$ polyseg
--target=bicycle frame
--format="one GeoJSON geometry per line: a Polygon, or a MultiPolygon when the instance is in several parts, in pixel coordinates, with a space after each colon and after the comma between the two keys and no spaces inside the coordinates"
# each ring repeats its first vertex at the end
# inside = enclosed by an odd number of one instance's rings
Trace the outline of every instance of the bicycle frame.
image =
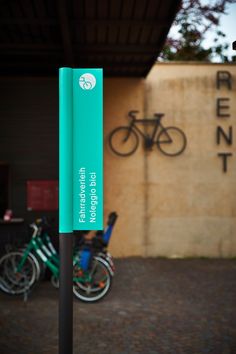
{"type": "Polygon", "coordinates": [[[52,244],[50,239],[48,235],[43,235],[45,242],[45,244],[43,241],[41,236],[37,237],[36,242],[38,242],[38,243],[40,247],[48,258],[49,258],[49,260],[56,264],[58,267],[60,263],[59,260],[59,256],[56,251],[53,245],[52,244]],[[51,245],[51,247],[49,246],[51,245]],[[50,250],[49,248],[50,247],[50,250]]]}
{"type": "Polygon", "coordinates": [[[46,243],[48,248],[49,248],[53,255],[57,256],[58,258],[58,254],[52,243],[49,235],[45,232],[44,234],[43,232],[43,237],[46,243]]]}
{"type": "MultiPolygon", "coordinates": [[[[23,255],[17,267],[16,271],[19,272],[21,271],[27,258],[34,249],[37,255],[41,260],[49,269],[53,275],[57,278],[59,277],[59,257],[53,245],[52,246],[54,250],[54,254],[51,253],[48,248],[44,244],[42,240],[40,235],[38,235],[39,231],[38,227],[33,224],[31,226],[34,230],[32,237],[29,243],[24,251],[23,255]]],[[[73,264],[78,266],[78,270],[79,276],[72,277],[74,282],[91,282],[92,278],[89,272],[82,272],[79,263],[79,258],[77,254],[73,260],[73,264]]],[[[51,242],[49,235],[47,242],[51,242]]]]}
{"type": "Polygon", "coordinates": [[[42,250],[41,247],[41,243],[36,237],[32,237],[23,254],[22,258],[17,267],[17,272],[20,272],[27,258],[33,250],[35,251],[37,255],[41,260],[50,270],[54,276],[58,277],[59,275],[59,267],[52,262],[45,254],[42,250]]]}
{"type": "MultiPolygon", "coordinates": [[[[136,131],[145,139],[147,138],[147,135],[141,130],[137,127],[135,123],[141,123],[144,125],[148,123],[155,123],[151,137],[150,137],[153,142],[155,142],[154,139],[157,134],[158,129],[159,127],[163,130],[165,129],[161,122],[161,117],[158,117],[154,119],[150,118],[144,119],[133,119],[130,125],[130,129],[134,129],[136,131]]],[[[167,132],[166,135],[168,135],[167,132]]]]}
{"type": "MultiPolygon", "coordinates": [[[[43,233],[42,237],[41,235],[36,238],[36,241],[40,247],[44,252],[44,257],[46,256],[48,259],[48,265],[46,262],[46,264],[53,274],[54,276],[58,277],[59,275],[59,268],[60,262],[59,255],[53,245],[51,241],[50,237],[47,233],[43,233]],[[50,268],[52,264],[57,267],[58,271],[57,269],[56,275],[53,271],[54,270],[50,268]],[[46,244],[46,246],[44,243],[42,239],[43,238],[46,244]]],[[[84,281],[88,282],[91,281],[91,276],[87,273],[84,272],[83,274],[80,272],[83,276],[79,277],[74,277],[73,280],[77,282],[84,281]]],[[[80,264],[80,260],[78,255],[76,252],[73,258],[73,265],[80,264]]]]}

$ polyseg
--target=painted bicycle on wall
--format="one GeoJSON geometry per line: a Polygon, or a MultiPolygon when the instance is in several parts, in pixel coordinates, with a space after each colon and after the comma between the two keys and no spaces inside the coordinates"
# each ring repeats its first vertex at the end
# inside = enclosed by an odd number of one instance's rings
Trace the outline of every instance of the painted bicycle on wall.
{"type": "Polygon", "coordinates": [[[140,111],[130,111],[128,114],[130,121],[129,126],[123,126],[115,128],[109,135],[109,145],[112,151],[117,155],[125,157],[133,154],[137,150],[139,143],[139,134],[144,141],[144,148],[150,151],[155,143],[158,148],[164,155],[171,156],[178,156],[186,149],[187,141],[185,134],[181,129],[172,126],[166,127],[163,126],[162,121],[164,114],[162,113],[158,113],[154,114],[154,118],[137,119],[136,116],[140,111]],[[145,133],[137,126],[139,124],[148,125],[152,125],[153,127],[151,134],[145,133]]]}

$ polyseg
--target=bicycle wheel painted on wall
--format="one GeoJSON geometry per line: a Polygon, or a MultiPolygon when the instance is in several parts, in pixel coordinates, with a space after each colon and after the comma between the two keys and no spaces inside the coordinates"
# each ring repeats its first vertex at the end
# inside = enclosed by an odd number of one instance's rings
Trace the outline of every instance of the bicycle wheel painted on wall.
{"type": "Polygon", "coordinates": [[[157,146],[162,153],[168,156],[176,156],[181,154],[185,149],[187,144],[187,140],[185,135],[183,131],[178,128],[174,127],[167,127],[162,130],[159,134],[157,138],[157,146]]]}
{"type": "Polygon", "coordinates": [[[112,151],[116,154],[120,156],[129,156],[133,154],[136,150],[138,146],[139,142],[139,139],[137,133],[133,130],[128,127],[119,127],[115,129],[114,129],[109,136],[109,145],[112,151]]]}

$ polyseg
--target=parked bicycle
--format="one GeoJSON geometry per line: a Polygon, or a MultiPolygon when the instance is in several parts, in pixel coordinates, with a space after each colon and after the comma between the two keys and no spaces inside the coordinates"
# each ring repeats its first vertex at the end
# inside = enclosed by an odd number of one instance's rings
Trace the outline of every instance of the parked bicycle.
{"type": "Polygon", "coordinates": [[[133,154],[137,149],[139,144],[139,137],[138,132],[144,140],[144,148],[151,150],[154,144],[156,144],[160,151],[164,154],[170,156],[176,156],[181,154],[185,149],[187,144],[187,140],[185,135],[183,131],[176,127],[171,126],[167,127],[163,127],[162,121],[164,114],[160,113],[153,114],[155,118],[137,119],[136,115],[140,111],[131,111],[127,114],[131,120],[129,126],[124,126],[118,127],[111,132],[109,136],[109,145],[112,151],[116,154],[120,156],[129,156],[133,154]],[[144,124],[153,125],[153,130],[151,135],[143,132],[137,125],[138,123],[144,124]]]}
{"type": "MultiPolygon", "coordinates": [[[[50,237],[45,230],[43,219],[39,219],[30,225],[33,231],[31,239],[25,248],[10,252],[4,255],[0,260],[0,290],[9,295],[18,295],[28,293],[40,278],[41,273],[44,268],[48,268],[51,273],[51,281],[54,287],[59,287],[59,265],[60,261],[59,256],[51,241],[50,237]]],[[[75,296],[81,300],[87,302],[94,302],[104,297],[110,290],[114,273],[114,264],[111,255],[107,252],[107,248],[117,216],[113,211],[109,216],[107,229],[103,232],[98,232],[94,238],[89,243],[85,241],[82,242],[79,249],[74,249],[73,264],[73,291],[75,296]],[[85,257],[87,261],[85,265],[85,257]]]]}

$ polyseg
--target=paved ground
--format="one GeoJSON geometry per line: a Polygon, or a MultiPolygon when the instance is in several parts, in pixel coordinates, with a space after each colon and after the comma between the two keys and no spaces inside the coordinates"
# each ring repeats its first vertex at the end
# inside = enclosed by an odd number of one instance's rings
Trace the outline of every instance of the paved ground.
{"type": "MultiPolygon", "coordinates": [[[[111,293],[100,303],[89,305],[75,301],[75,309],[74,354],[173,354],[198,354],[202,353],[223,354],[236,354],[236,260],[180,260],[146,259],[135,258],[116,261],[117,271],[111,293]]],[[[24,303],[21,298],[10,298],[0,294],[0,354],[57,354],[57,302],[58,292],[47,282],[43,282],[35,289],[28,302],[24,303]]]]}

